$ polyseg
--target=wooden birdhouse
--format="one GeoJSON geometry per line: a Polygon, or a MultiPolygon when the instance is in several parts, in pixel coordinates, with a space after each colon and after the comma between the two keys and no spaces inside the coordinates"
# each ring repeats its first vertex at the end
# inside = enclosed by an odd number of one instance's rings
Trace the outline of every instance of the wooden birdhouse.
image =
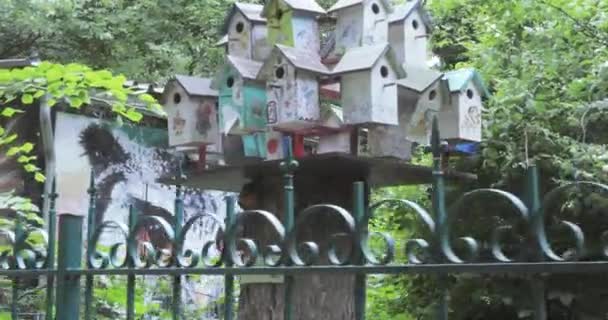
{"type": "Polygon", "coordinates": [[[446,85],[449,90],[449,100],[441,109],[439,113],[439,126],[442,138],[459,141],[468,141],[477,142],[481,141],[482,125],[483,96],[489,96],[489,93],[480,74],[475,69],[463,69],[446,73],[444,77],[446,85]]]}
{"type": "Polygon", "coordinates": [[[369,156],[379,158],[394,158],[402,160],[408,160],[411,158],[413,143],[408,137],[407,132],[407,124],[400,124],[399,126],[389,125],[377,125],[369,128],[367,138],[369,156]]]}
{"type": "Polygon", "coordinates": [[[330,70],[321,63],[320,58],[315,52],[305,51],[281,45],[276,45],[270,56],[264,64],[258,76],[258,80],[266,81],[268,125],[278,130],[296,132],[318,126],[320,117],[318,76],[330,74],[330,70]]]}
{"type": "Polygon", "coordinates": [[[219,135],[217,105],[218,92],[210,87],[211,80],[209,79],[177,75],[168,83],[163,94],[163,103],[168,115],[169,143],[172,146],[194,146],[214,144],[219,141],[219,135]]]}
{"type": "Polygon", "coordinates": [[[319,53],[320,47],[319,29],[317,21],[317,16],[325,14],[325,10],[313,0],[267,0],[261,15],[267,19],[268,27],[268,41],[271,46],[278,44],[319,53]]]}
{"type": "Polygon", "coordinates": [[[337,21],[335,32],[335,47],[334,52],[339,55],[343,54],[349,48],[385,43],[388,41],[388,28],[389,16],[392,11],[392,7],[389,0],[339,0],[336,4],[329,9],[328,12],[336,15],[337,21]]]}
{"type": "Polygon", "coordinates": [[[240,3],[233,3],[232,9],[225,19],[222,32],[227,35],[228,55],[249,59],[261,61],[265,59],[269,53],[271,48],[267,41],[267,34],[266,19],[261,16],[263,5],[240,3]]]}
{"type": "Polygon", "coordinates": [[[267,132],[257,132],[248,135],[242,136],[243,142],[244,155],[247,157],[258,158],[265,159],[267,154],[266,149],[267,151],[267,132]]]}
{"type": "Polygon", "coordinates": [[[323,130],[319,136],[318,140],[317,151],[318,154],[331,153],[346,153],[350,154],[353,152],[352,143],[352,136],[353,128],[344,125],[342,108],[331,104],[322,104],[322,118],[321,123],[323,130]]]}
{"type": "Polygon", "coordinates": [[[252,60],[231,56],[227,56],[225,64],[221,67],[213,81],[212,88],[219,90],[219,109],[220,129],[222,133],[227,134],[244,135],[252,132],[265,130],[266,126],[266,92],[264,83],[256,80],[256,77],[262,65],[261,63],[252,60]]]}
{"type": "Polygon", "coordinates": [[[443,73],[428,69],[423,69],[409,68],[407,77],[397,81],[398,89],[398,96],[400,123],[405,128],[408,140],[427,146],[430,142],[431,126],[433,117],[440,111],[446,94],[441,83],[443,73]]]}
{"type": "Polygon", "coordinates": [[[405,71],[396,61],[392,50],[388,44],[376,45],[348,49],[333,71],[333,75],[341,75],[341,103],[343,110],[345,124],[381,124],[398,125],[397,91],[396,80],[405,76],[405,71]]]}
{"type": "Polygon", "coordinates": [[[426,66],[429,52],[428,47],[428,43],[431,31],[431,21],[428,14],[422,5],[421,0],[411,0],[395,8],[394,12],[390,15],[389,32],[389,41],[394,49],[398,60],[401,65],[410,66],[421,68],[426,66]]]}

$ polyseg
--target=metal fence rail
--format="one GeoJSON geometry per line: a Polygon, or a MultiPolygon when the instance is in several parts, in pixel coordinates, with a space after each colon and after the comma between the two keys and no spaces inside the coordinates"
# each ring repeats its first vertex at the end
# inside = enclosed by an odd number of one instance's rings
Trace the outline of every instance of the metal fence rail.
{"type": "MultiPolygon", "coordinates": [[[[272,213],[258,210],[235,213],[235,198],[227,198],[227,218],[222,226],[224,246],[217,257],[213,253],[217,242],[211,241],[196,250],[185,247],[186,236],[196,222],[210,216],[204,212],[183,222],[183,201],[179,187],[175,204],[175,220],[173,224],[159,217],[139,215],[130,209],[128,225],[110,220],[96,227],[93,216],[96,193],[93,182],[89,191],[91,207],[87,224],[87,234],[83,235],[83,217],[67,214],[59,216],[57,242],[53,222],[48,232],[26,226],[18,221],[14,230],[1,230],[12,246],[0,253],[0,276],[12,279],[14,299],[19,295],[18,282],[26,278],[47,277],[46,319],[78,320],[81,310],[81,278],[85,279],[83,313],[86,320],[93,317],[93,278],[100,275],[119,275],[127,277],[127,319],[135,319],[135,277],[143,275],[164,275],[173,277],[172,319],[181,319],[181,275],[220,275],[225,277],[225,319],[234,319],[235,275],[276,274],[285,276],[285,319],[294,319],[293,302],[298,297],[293,275],[312,273],[349,273],[356,275],[355,298],[357,320],[365,319],[366,274],[429,274],[443,277],[454,274],[501,274],[530,275],[534,284],[535,319],[546,319],[544,279],[538,274],[589,273],[608,273],[608,230],[601,235],[601,245],[590,246],[581,227],[570,221],[559,222],[572,239],[568,252],[554,248],[546,231],[546,211],[570,191],[593,190],[600,193],[608,192],[608,186],[590,182],[579,182],[557,188],[541,198],[537,167],[530,166],[527,171],[527,188],[525,201],[508,192],[495,189],[480,189],[466,193],[448,210],[446,206],[444,176],[440,163],[441,153],[437,129],[433,132],[434,172],[432,192],[433,204],[431,212],[408,200],[386,200],[365,208],[364,182],[354,183],[355,199],[352,212],[334,205],[318,205],[310,207],[295,215],[293,175],[298,163],[289,157],[282,165],[284,176],[285,208],[283,223],[272,213]],[[424,229],[422,237],[398,243],[391,235],[369,231],[368,225],[380,208],[389,205],[407,208],[416,215],[424,229]],[[487,212],[488,216],[500,218],[502,225],[488,227],[489,239],[461,236],[463,225],[456,236],[454,214],[476,201],[483,203],[503,203],[501,212],[487,212]],[[315,214],[330,215],[341,221],[345,232],[329,235],[327,247],[319,243],[298,241],[298,230],[315,214]],[[263,219],[277,236],[273,244],[260,247],[256,239],[243,238],[238,229],[249,216],[263,219]],[[137,235],[143,226],[152,224],[172,243],[169,248],[157,248],[150,242],[139,240],[137,235]],[[124,241],[111,245],[108,252],[98,248],[102,234],[110,228],[120,231],[124,241]],[[33,245],[27,240],[35,234],[49,235],[41,249],[33,245]],[[399,245],[405,248],[406,262],[396,258],[399,245]],[[370,244],[373,238],[381,243],[382,253],[370,244]],[[593,261],[584,260],[582,255],[600,257],[593,261]],[[589,251],[592,247],[601,249],[592,256],[589,251]],[[87,249],[83,254],[82,239],[87,241],[87,249]],[[260,260],[264,261],[264,266],[254,265],[260,260]],[[59,250],[55,262],[55,245],[59,250]],[[512,241],[514,235],[521,239],[512,241]],[[328,261],[321,266],[318,261],[328,261]],[[82,267],[83,258],[87,266],[82,267]]],[[[444,293],[438,302],[437,319],[448,319],[448,289],[445,283],[444,293]]],[[[55,192],[53,192],[50,216],[51,222],[55,221],[55,192]]],[[[12,304],[13,319],[17,319],[16,303],[12,304]]]]}

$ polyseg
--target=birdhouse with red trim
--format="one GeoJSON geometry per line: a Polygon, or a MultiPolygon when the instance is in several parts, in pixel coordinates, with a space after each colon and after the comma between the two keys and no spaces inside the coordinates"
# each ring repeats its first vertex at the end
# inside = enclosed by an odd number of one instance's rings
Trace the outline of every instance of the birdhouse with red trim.
{"type": "Polygon", "coordinates": [[[319,85],[318,76],[330,74],[330,70],[321,63],[321,58],[314,52],[300,50],[282,45],[276,45],[269,58],[265,62],[258,76],[258,80],[265,81],[266,86],[268,125],[276,130],[290,132],[299,132],[319,125],[320,115],[319,85]]]}
{"type": "Polygon", "coordinates": [[[220,136],[218,125],[217,100],[218,92],[210,87],[211,79],[177,75],[166,86],[163,95],[163,103],[168,116],[169,142],[170,146],[192,146],[209,145],[218,143],[220,136]]]}
{"type": "Polygon", "coordinates": [[[405,71],[395,60],[394,53],[389,45],[385,43],[379,45],[359,47],[348,49],[333,71],[333,76],[340,76],[341,104],[344,114],[344,123],[348,125],[375,124],[398,125],[397,86],[395,81],[405,76],[405,71]]]}

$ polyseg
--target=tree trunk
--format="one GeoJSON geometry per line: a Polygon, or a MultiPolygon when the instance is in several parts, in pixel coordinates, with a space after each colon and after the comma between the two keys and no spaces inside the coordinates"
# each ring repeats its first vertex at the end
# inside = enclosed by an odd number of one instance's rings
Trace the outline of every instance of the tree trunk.
{"type": "MultiPolygon", "coordinates": [[[[354,319],[354,275],[328,274],[295,275],[294,320],[323,320],[354,319]]],[[[295,176],[296,214],[296,224],[299,217],[298,213],[309,206],[317,204],[334,204],[352,212],[353,200],[353,182],[366,181],[364,173],[354,172],[347,174],[343,172],[321,176],[317,174],[299,172],[295,176]]],[[[242,285],[239,304],[239,320],[283,320],[284,300],[284,284],[249,284],[242,285]]],[[[336,216],[323,213],[314,216],[298,227],[298,243],[305,241],[313,241],[319,245],[321,253],[321,264],[327,264],[327,240],[330,235],[345,230],[343,223],[336,216]]],[[[282,222],[284,217],[283,202],[283,189],[281,176],[272,177],[264,176],[255,181],[258,206],[262,209],[274,213],[282,222]]],[[[260,249],[267,244],[276,243],[276,239],[263,221],[247,221],[243,233],[257,242],[260,249]]]]}

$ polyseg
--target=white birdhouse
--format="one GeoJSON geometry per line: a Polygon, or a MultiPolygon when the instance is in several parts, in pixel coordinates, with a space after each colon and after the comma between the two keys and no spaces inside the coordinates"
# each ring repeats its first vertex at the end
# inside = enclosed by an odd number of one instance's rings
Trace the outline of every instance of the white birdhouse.
{"type": "Polygon", "coordinates": [[[439,113],[439,126],[442,138],[450,140],[478,142],[481,141],[482,125],[483,96],[489,96],[489,93],[479,73],[473,69],[463,69],[446,73],[444,77],[446,81],[449,91],[449,102],[444,105],[439,113]]]}
{"type": "Polygon", "coordinates": [[[408,140],[424,145],[428,145],[430,141],[432,120],[434,116],[438,114],[443,104],[445,93],[441,81],[443,74],[434,70],[409,68],[407,77],[397,81],[398,88],[400,124],[405,126],[407,136],[408,140]]]}
{"type": "Polygon", "coordinates": [[[337,17],[337,22],[335,32],[335,39],[336,43],[334,52],[339,55],[343,54],[349,48],[385,43],[388,41],[388,28],[389,16],[392,11],[392,7],[389,0],[340,0],[328,10],[329,13],[335,13],[337,17]]]}
{"type": "Polygon", "coordinates": [[[169,144],[172,146],[193,146],[215,144],[219,142],[218,114],[217,113],[217,100],[218,92],[210,88],[211,79],[177,75],[168,83],[163,94],[163,102],[168,116],[169,144]]]}
{"type": "Polygon", "coordinates": [[[395,8],[394,12],[390,15],[389,32],[389,40],[395,51],[400,64],[405,65],[406,69],[410,66],[420,68],[426,67],[429,56],[428,43],[431,31],[431,23],[429,15],[422,6],[421,0],[412,0],[395,8]]]}
{"type": "Polygon", "coordinates": [[[268,22],[268,41],[271,46],[278,44],[314,52],[318,55],[320,48],[319,28],[317,21],[317,16],[326,14],[325,10],[317,4],[315,0],[267,0],[261,15],[266,18],[268,22]]]}
{"type": "Polygon", "coordinates": [[[261,82],[257,81],[256,77],[262,65],[261,63],[252,60],[231,56],[227,56],[225,64],[219,70],[213,80],[212,87],[219,90],[219,110],[220,128],[221,132],[226,134],[243,135],[253,132],[266,130],[266,94],[265,85],[261,82]]]}
{"type": "Polygon", "coordinates": [[[394,158],[404,160],[410,160],[413,146],[412,141],[407,138],[407,124],[402,124],[398,126],[388,125],[380,125],[369,127],[367,138],[369,156],[380,158],[394,158]]]}
{"type": "Polygon", "coordinates": [[[321,59],[315,52],[299,50],[281,45],[276,45],[270,56],[265,62],[258,75],[258,80],[266,81],[268,125],[276,129],[291,132],[296,132],[318,126],[320,117],[318,76],[330,74],[330,70],[321,63],[321,59]]]}
{"type": "Polygon", "coordinates": [[[261,16],[263,6],[254,4],[238,3],[233,4],[232,8],[225,20],[222,31],[227,35],[228,55],[244,58],[261,61],[265,59],[269,53],[271,48],[267,41],[267,34],[266,19],[261,16]]]}
{"type": "Polygon", "coordinates": [[[341,103],[343,110],[345,124],[379,124],[398,125],[397,91],[396,80],[405,76],[405,71],[396,61],[392,50],[388,44],[352,48],[347,51],[333,70],[334,75],[341,75],[341,103]]]}

